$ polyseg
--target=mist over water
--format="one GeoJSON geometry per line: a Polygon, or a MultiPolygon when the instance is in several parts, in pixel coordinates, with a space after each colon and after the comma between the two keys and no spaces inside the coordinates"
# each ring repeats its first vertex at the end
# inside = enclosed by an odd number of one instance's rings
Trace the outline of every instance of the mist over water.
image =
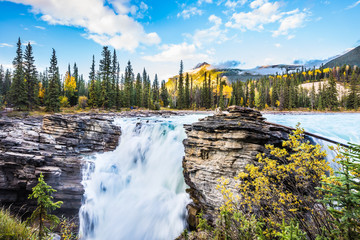
{"type": "Polygon", "coordinates": [[[183,140],[186,136],[183,124],[194,122],[205,115],[193,115],[167,118],[156,118],[140,119],[128,118],[116,119],[115,123],[121,126],[122,133],[119,145],[115,151],[96,155],[91,158],[86,159],[86,163],[83,173],[83,183],[85,190],[83,205],[80,210],[80,232],[82,239],[94,240],[139,239],[173,239],[180,235],[186,225],[186,206],[190,201],[189,196],[185,192],[186,187],[182,171],[182,160],[184,153],[183,140]]]}

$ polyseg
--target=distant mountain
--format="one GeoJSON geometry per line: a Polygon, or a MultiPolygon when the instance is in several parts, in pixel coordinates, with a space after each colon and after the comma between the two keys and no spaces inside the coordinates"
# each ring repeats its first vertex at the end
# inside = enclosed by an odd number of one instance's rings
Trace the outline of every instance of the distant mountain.
{"type": "Polygon", "coordinates": [[[330,61],[325,64],[324,67],[328,68],[326,67],[332,68],[338,66],[349,65],[353,66],[355,65],[360,66],[360,46],[359,46],[355,48],[342,55],[341,55],[330,61]]]}
{"type": "MultiPolygon", "coordinates": [[[[237,81],[245,81],[251,79],[259,79],[264,76],[269,75],[282,74],[291,71],[301,70],[303,68],[311,68],[315,67],[317,68],[324,64],[324,68],[336,66],[341,66],[345,64],[360,66],[360,46],[357,47],[340,55],[339,55],[322,60],[307,60],[309,61],[298,60],[294,61],[294,64],[281,64],[261,66],[251,69],[240,69],[235,67],[241,62],[235,61],[229,61],[224,64],[212,65],[206,62],[197,64],[192,70],[184,73],[184,80],[187,72],[193,80],[193,87],[202,86],[204,79],[204,73],[210,74],[214,85],[216,82],[216,76],[218,76],[230,83],[237,81]]],[[[170,78],[166,84],[166,85],[169,90],[175,90],[175,89],[179,75],[170,78]]]]}

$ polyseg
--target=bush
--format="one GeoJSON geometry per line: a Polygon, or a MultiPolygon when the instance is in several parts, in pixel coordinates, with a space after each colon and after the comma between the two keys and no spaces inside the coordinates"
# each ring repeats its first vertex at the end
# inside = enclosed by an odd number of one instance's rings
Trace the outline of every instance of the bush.
{"type": "Polygon", "coordinates": [[[80,96],[78,100],[78,105],[81,109],[85,109],[88,105],[87,102],[88,104],[88,98],[85,96],[80,96]]]}
{"type": "Polygon", "coordinates": [[[60,106],[64,108],[69,106],[69,101],[67,97],[65,96],[61,96],[59,97],[60,101],[60,106]]]}
{"type": "Polygon", "coordinates": [[[0,211],[0,239],[3,240],[23,240],[36,239],[36,235],[35,231],[36,230],[29,227],[18,219],[10,214],[10,211],[3,208],[1,208],[0,211]]]}

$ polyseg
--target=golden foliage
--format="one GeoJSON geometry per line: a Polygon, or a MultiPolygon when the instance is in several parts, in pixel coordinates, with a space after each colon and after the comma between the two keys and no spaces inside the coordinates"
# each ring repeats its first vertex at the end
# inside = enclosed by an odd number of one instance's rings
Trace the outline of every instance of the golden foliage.
{"type": "Polygon", "coordinates": [[[74,77],[72,75],[71,77],[68,71],[66,74],[64,86],[64,91],[67,92],[72,93],[76,92],[76,81],[74,77]]]}

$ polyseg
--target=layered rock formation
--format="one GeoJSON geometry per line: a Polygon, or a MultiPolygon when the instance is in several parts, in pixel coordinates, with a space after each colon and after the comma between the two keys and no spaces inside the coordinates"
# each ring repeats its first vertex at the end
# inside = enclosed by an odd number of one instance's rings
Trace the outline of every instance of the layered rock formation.
{"type": "Polygon", "coordinates": [[[112,150],[118,145],[118,141],[120,134],[120,128],[112,123],[113,117],[102,115],[91,115],[87,114],[79,115],[56,115],[34,118],[19,119],[7,118],[0,119],[0,205],[12,205],[13,208],[18,209],[30,210],[35,206],[36,202],[31,202],[26,198],[36,184],[38,176],[43,173],[46,182],[58,191],[54,195],[55,200],[61,200],[65,202],[60,209],[60,214],[73,215],[77,213],[81,205],[81,200],[83,193],[81,170],[81,155],[112,150]]]}
{"type": "MultiPolygon", "coordinates": [[[[245,108],[242,108],[233,106],[228,109],[229,113],[225,114],[220,113],[216,115],[207,117],[198,122],[185,126],[187,137],[184,141],[185,151],[185,156],[183,160],[183,165],[185,181],[189,187],[188,191],[193,202],[188,207],[188,222],[191,227],[196,227],[196,215],[201,209],[204,213],[204,215],[210,222],[214,220],[217,215],[218,209],[223,203],[223,199],[220,191],[215,188],[219,184],[218,179],[222,177],[233,179],[240,171],[244,170],[246,165],[255,161],[258,153],[266,152],[265,145],[268,144],[279,146],[283,140],[287,139],[289,131],[284,128],[270,125],[265,122],[260,112],[245,108]]],[[[231,190],[235,188],[235,184],[232,179],[228,186],[231,190]]]]}

